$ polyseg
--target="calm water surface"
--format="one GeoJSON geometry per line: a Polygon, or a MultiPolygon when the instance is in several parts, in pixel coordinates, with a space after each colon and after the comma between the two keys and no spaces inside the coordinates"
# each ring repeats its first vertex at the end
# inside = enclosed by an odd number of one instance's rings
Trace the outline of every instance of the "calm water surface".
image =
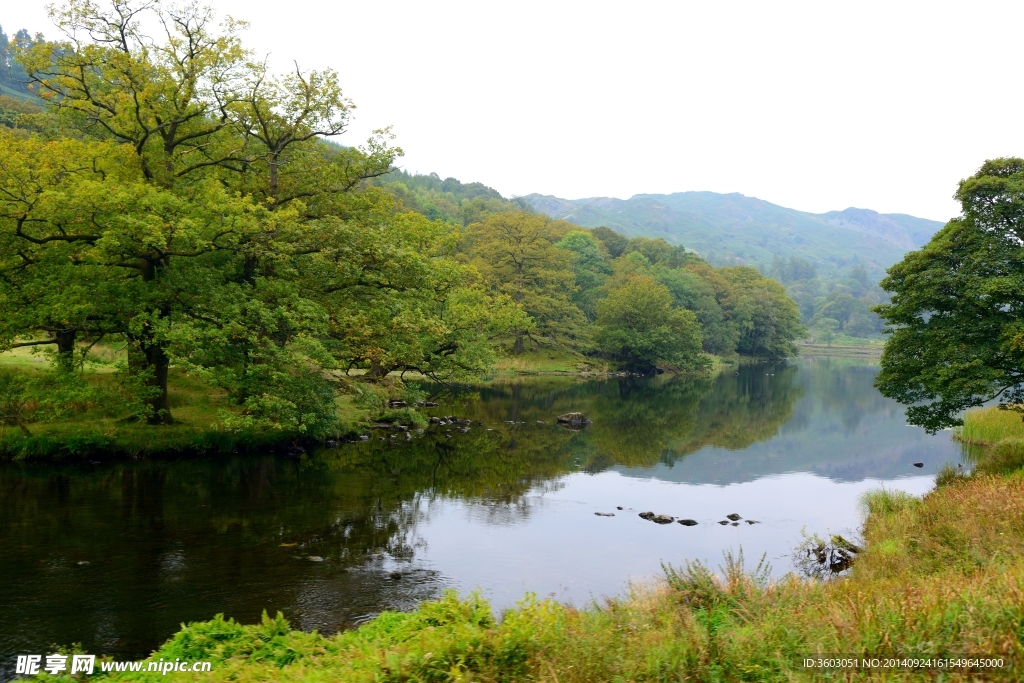
{"type": "Polygon", "coordinates": [[[766,553],[777,575],[791,570],[790,553],[803,532],[857,534],[860,493],[881,485],[924,494],[942,463],[960,461],[961,450],[944,432],[933,437],[905,424],[904,410],[871,387],[878,367],[857,361],[808,359],[782,365],[749,367],[708,380],[673,378],[543,379],[456,392],[431,412],[475,420],[469,432],[439,426],[412,440],[384,438],[312,454],[297,461],[273,455],[194,460],[59,465],[11,463],[0,466],[0,661],[7,675],[14,653],[47,653],[51,644],[81,643],[86,652],[141,659],[185,623],[222,613],[248,623],[280,609],[295,627],[332,632],[360,623],[384,609],[407,609],[447,588],[482,590],[497,610],[514,605],[527,591],[579,604],[625,591],[628,582],[657,575],[661,563],[701,558],[717,567],[724,550],[742,548],[750,563],[766,553]],[[595,423],[578,433],[554,425],[558,413],[584,411],[595,423]],[[652,524],[636,516],[645,510],[698,520],[695,527],[652,524]],[[732,512],[762,523],[735,527],[716,524],[732,512]]]}

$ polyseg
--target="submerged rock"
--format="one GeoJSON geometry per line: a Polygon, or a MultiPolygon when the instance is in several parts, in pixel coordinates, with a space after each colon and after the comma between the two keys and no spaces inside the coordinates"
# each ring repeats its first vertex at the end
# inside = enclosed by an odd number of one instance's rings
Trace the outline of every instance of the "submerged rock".
{"type": "Polygon", "coordinates": [[[650,520],[655,517],[655,513],[648,511],[640,512],[638,516],[646,520],[650,520]]]}
{"type": "Polygon", "coordinates": [[[746,520],[745,520],[748,525],[751,525],[760,523],[759,521],[755,520],[748,519],[746,520]]]}
{"type": "Polygon", "coordinates": [[[308,559],[309,561],[318,562],[323,562],[324,558],[320,556],[309,556],[305,559],[308,559]]]}
{"type": "Polygon", "coordinates": [[[613,513],[596,512],[594,513],[596,516],[609,517],[613,517],[616,515],[613,513]]]}
{"type": "Polygon", "coordinates": [[[698,524],[697,520],[689,519],[682,519],[677,521],[678,523],[685,526],[694,526],[698,524]]]}
{"type": "Polygon", "coordinates": [[[717,522],[721,525],[728,525],[731,523],[727,520],[723,520],[719,522],[717,522]]]}
{"type": "Polygon", "coordinates": [[[734,526],[739,526],[739,522],[732,522],[731,525],[734,526]]]}
{"type": "Polygon", "coordinates": [[[726,518],[732,521],[737,521],[741,518],[740,514],[732,513],[727,515],[726,514],[726,518]]]}

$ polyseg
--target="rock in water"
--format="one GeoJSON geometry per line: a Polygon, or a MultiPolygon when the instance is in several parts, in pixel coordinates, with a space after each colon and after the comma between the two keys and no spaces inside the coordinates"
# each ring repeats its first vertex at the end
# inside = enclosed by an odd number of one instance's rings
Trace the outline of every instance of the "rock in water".
{"type": "Polygon", "coordinates": [[[698,522],[692,519],[682,519],[677,521],[678,523],[685,526],[693,526],[698,524],[698,522]]]}
{"type": "Polygon", "coordinates": [[[726,518],[732,521],[737,521],[742,518],[739,515],[735,513],[731,513],[731,514],[726,515],[726,518]]]}
{"type": "Polygon", "coordinates": [[[617,510],[621,510],[620,511],[624,509],[622,506],[617,506],[617,510]]]}
{"type": "Polygon", "coordinates": [[[721,525],[728,525],[731,523],[727,520],[723,520],[719,522],[717,522],[721,525]]]}
{"type": "Polygon", "coordinates": [[[616,515],[613,513],[596,512],[594,513],[596,516],[609,517],[613,517],[616,515]]]}
{"type": "Polygon", "coordinates": [[[580,429],[592,423],[583,413],[577,412],[572,412],[561,415],[557,417],[557,422],[572,429],[580,429]]]}
{"type": "Polygon", "coordinates": [[[748,520],[745,520],[748,525],[751,525],[761,523],[756,520],[746,519],[748,520]]]}
{"type": "Polygon", "coordinates": [[[317,562],[323,562],[324,558],[320,556],[309,556],[306,558],[310,561],[317,562]]]}
{"type": "Polygon", "coordinates": [[[739,524],[739,522],[732,522],[731,525],[734,526],[738,526],[739,524]]]}
{"type": "Polygon", "coordinates": [[[654,518],[655,516],[654,512],[649,511],[645,511],[647,512],[643,512],[639,513],[639,517],[646,520],[650,520],[654,518]]]}
{"type": "Polygon", "coordinates": [[[650,520],[659,524],[668,524],[674,522],[674,517],[662,514],[660,514],[655,516],[650,520]]]}
{"type": "Polygon", "coordinates": [[[924,467],[924,463],[922,462],[915,462],[914,461],[913,466],[918,468],[922,468],[924,467]]]}

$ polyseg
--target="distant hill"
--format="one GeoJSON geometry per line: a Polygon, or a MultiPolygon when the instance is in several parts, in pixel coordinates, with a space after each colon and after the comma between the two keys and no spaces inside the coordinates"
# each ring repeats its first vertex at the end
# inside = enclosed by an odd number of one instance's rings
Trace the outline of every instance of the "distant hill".
{"type": "Polygon", "coordinates": [[[943,223],[901,214],[880,214],[872,210],[852,208],[821,214],[803,212],[737,193],[683,192],[666,195],[642,194],[626,200],[603,198],[568,200],[537,194],[522,197],[537,211],[587,227],[605,226],[629,236],[661,237],[672,243],[692,248],[713,264],[738,263],[769,269],[774,256],[803,258],[811,262],[824,276],[834,278],[859,265],[877,279],[887,267],[899,261],[906,252],[923,246],[943,223]]]}

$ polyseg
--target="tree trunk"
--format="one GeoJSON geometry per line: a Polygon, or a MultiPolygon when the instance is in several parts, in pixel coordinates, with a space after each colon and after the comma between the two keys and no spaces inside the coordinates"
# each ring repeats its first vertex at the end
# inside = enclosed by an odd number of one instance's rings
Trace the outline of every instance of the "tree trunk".
{"type": "Polygon", "coordinates": [[[153,391],[147,402],[151,409],[148,420],[149,424],[170,424],[174,422],[170,411],[168,397],[168,382],[169,360],[162,344],[156,343],[149,344],[139,340],[132,340],[128,348],[128,366],[129,374],[134,375],[146,374],[145,385],[153,391]]]}
{"type": "Polygon", "coordinates": [[[377,380],[387,376],[389,374],[390,370],[381,365],[379,362],[374,360],[375,361],[371,361],[371,365],[366,377],[372,380],[377,380]]]}
{"type": "Polygon", "coordinates": [[[523,353],[524,349],[524,330],[516,330],[516,336],[514,345],[513,350],[513,355],[519,355],[523,353]]]}
{"type": "Polygon", "coordinates": [[[169,360],[162,344],[153,344],[146,347],[145,352],[147,364],[152,371],[151,375],[147,378],[147,385],[154,390],[154,395],[150,398],[149,403],[152,409],[149,419],[149,424],[171,424],[173,421],[169,407],[168,394],[168,382],[169,360]]]}
{"type": "Polygon", "coordinates": [[[75,365],[75,360],[74,356],[76,343],[77,333],[76,329],[63,329],[54,331],[54,335],[57,345],[57,364],[62,370],[69,371],[73,370],[75,365]]]}

